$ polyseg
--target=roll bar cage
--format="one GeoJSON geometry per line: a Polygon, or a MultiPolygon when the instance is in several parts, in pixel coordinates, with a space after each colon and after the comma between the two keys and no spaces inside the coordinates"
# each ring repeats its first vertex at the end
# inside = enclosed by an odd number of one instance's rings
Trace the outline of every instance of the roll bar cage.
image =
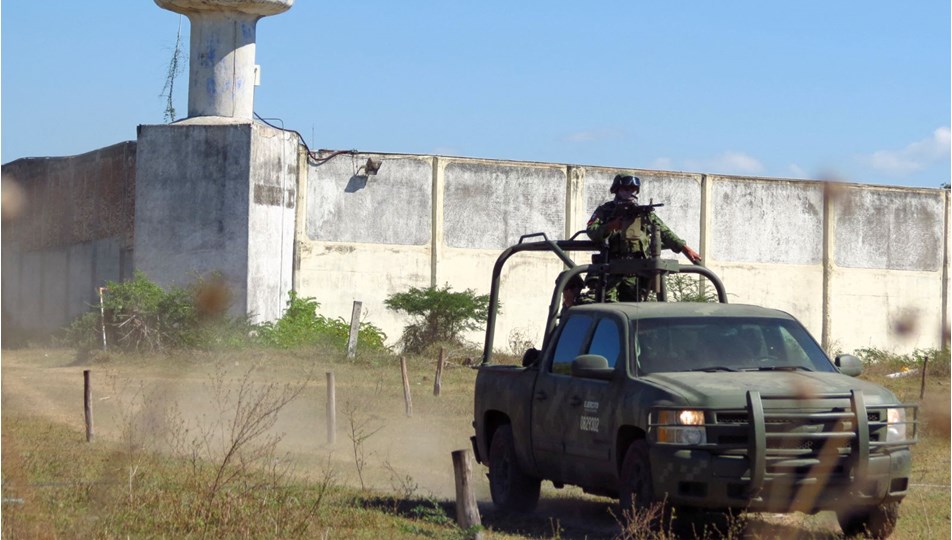
{"type": "MultiPolygon", "coordinates": [[[[508,259],[517,253],[550,251],[556,255],[568,268],[559,274],[550,302],[543,342],[543,350],[547,345],[556,324],[556,318],[561,302],[561,295],[566,285],[573,276],[584,274],[609,275],[613,274],[636,275],[640,277],[662,276],[671,273],[691,273],[701,275],[710,281],[715,289],[720,303],[727,303],[726,291],[719,277],[703,265],[684,265],[673,259],[650,258],[646,259],[619,259],[606,262],[579,265],[566,253],[578,251],[603,254],[602,261],[607,251],[607,246],[587,239],[583,240],[576,239],[586,231],[577,231],[569,240],[550,240],[545,233],[534,233],[521,236],[518,243],[505,249],[498,257],[493,269],[483,354],[480,365],[488,364],[491,358],[499,301],[498,297],[502,270],[508,259]],[[527,241],[539,237],[543,240],[527,241]]],[[[667,301],[663,278],[657,296],[659,301],[667,301]]]]}

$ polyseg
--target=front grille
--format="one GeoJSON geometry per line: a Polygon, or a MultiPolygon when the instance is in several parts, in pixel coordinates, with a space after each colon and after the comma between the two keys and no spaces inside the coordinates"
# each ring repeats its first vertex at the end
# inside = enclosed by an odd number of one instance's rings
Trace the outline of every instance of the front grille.
{"type": "MultiPolygon", "coordinates": [[[[746,409],[724,410],[711,409],[705,411],[706,443],[695,446],[718,455],[748,458],[749,470],[743,479],[748,495],[783,486],[818,484],[846,484],[864,477],[870,455],[887,451],[889,447],[908,446],[916,441],[916,406],[905,406],[909,427],[906,440],[887,443],[886,406],[866,407],[862,393],[857,391],[812,396],[808,399],[791,395],[763,395],[755,391],[748,391],[746,409]]],[[[654,423],[652,428],[664,426],[654,423]]]]}
{"type": "MultiPolygon", "coordinates": [[[[831,442],[838,447],[848,447],[852,436],[853,413],[837,408],[828,408],[792,413],[787,409],[764,409],[764,426],[767,437],[767,448],[781,450],[803,450],[818,451],[831,442]]],[[[747,412],[720,411],[713,413],[713,423],[707,425],[711,441],[718,445],[731,446],[749,446],[752,433],[750,416],[747,412]]]]}

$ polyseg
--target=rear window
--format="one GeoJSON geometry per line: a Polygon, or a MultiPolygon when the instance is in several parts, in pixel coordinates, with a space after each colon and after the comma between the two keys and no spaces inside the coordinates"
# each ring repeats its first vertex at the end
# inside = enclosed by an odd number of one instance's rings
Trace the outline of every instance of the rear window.
{"type": "Polygon", "coordinates": [[[634,371],[642,375],[664,372],[687,371],[729,371],[796,370],[835,372],[835,368],[817,343],[797,321],[768,318],[698,317],[694,318],[664,318],[633,321],[633,350],[634,371]]]}

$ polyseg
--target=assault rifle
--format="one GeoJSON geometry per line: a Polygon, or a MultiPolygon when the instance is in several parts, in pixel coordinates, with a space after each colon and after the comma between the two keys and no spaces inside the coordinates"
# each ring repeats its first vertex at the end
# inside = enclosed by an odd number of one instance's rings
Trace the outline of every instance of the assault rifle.
{"type": "Polygon", "coordinates": [[[612,215],[611,219],[622,217],[623,219],[632,220],[638,217],[646,217],[653,212],[655,208],[664,206],[664,203],[656,203],[650,202],[646,205],[640,205],[633,201],[631,202],[621,202],[616,205],[612,215]]]}

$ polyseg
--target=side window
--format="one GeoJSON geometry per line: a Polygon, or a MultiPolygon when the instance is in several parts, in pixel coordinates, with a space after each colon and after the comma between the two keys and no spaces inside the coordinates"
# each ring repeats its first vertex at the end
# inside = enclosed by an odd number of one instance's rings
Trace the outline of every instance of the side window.
{"type": "Polygon", "coordinates": [[[569,375],[571,371],[571,362],[580,354],[588,336],[593,322],[592,317],[585,315],[572,315],[563,326],[554,352],[550,370],[554,373],[569,375]]]}
{"type": "Polygon", "coordinates": [[[607,359],[610,367],[614,367],[616,364],[621,352],[621,340],[619,328],[617,324],[614,320],[605,318],[599,321],[589,348],[589,354],[595,354],[603,356],[607,359]]]}
{"type": "Polygon", "coordinates": [[[792,336],[786,328],[781,327],[780,331],[783,343],[784,360],[798,364],[798,365],[811,366],[812,364],[808,356],[801,346],[796,337],[792,336]]]}

